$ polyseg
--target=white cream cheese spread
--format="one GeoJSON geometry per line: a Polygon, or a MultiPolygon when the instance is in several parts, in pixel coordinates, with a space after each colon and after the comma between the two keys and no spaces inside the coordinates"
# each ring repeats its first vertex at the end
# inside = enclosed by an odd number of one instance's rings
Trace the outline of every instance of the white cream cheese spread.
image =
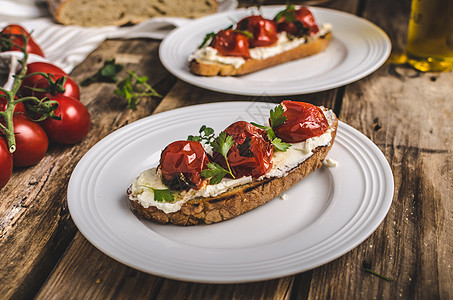
{"type": "MultiPolygon", "coordinates": [[[[214,197],[240,185],[246,184],[252,181],[252,177],[248,176],[235,179],[223,178],[221,182],[217,184],[204,186],[198,190],[192,189],[178,193],[175,197],[175,201],[170,203],[168,202],[161,202],[155,201],[154,196],[153,189],[167,189],[168,187],[162,183],[160,172],[156,168],[152,168],[141,173],[133,182],[130,188],[129,198],[138,202],[145,208],[153,206],[167,213],[178,211],[182,205],[191,199],[202,197],[214,197]]],[[[331,140],[332,125],[335,120],[335,114],[331,110],[323,111],[330,126],[328,130],[320,136],[311,138],[299,143],[291,143],[291,147],[286,152],[274,151],[272,158],[273,166],[269,172],[257,179],[260,180],[267,178],[284,176],[289,172],[311,156],[316,147],[329,145],[331,140]]]]}
{"type": "MultiPolygon", "coordinates": [[[[298,47],[303,44],[327,34],[332,28],[331,24],[327,23],[320,26],[319,32],[315,35],[307,39],[303,37],[299,38],[290,39],[285,32],[279,33],[277,42],[273,45],[265,47],[256,47],[249,50],[252,59],[265,59],[298,47]]],[[[247,61],[243,57],[225,56],[220,55],[216,49],[206,45],[205,47],[198,49],[191,54],[188,59],[190,61],[194,59],[204,63],[218,63],[232,65],[236,68],[238,68],[247,61]]]]}

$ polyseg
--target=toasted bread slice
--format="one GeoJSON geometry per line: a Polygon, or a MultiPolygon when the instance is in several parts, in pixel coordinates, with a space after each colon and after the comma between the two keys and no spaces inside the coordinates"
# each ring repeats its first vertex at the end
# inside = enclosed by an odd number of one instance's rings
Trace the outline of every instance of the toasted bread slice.
{"type": "Polygon", "coordinates": [[[197,59],[192,59],[189,63],[190,71],[196,75],[207,76],[235,76],[242,75],[260,70],[277,65],[292,61],[319,53],[326,49],[332,38],[332,33],[329,31],[328,33],[292,49],[283,52],[265,59],[247,59],[244,64],[243,64],[237,68],[230,64],[224,64],[216,62],[204,62],[197,59]]]}
{"type": "MultiPolygon", "coordinates": [[[[234,188],[226,192],[215,197],[201,198],[195,198],[190,200],[183,204],[180,210],[170,213],[166,213],[154,206],[144,207],[137,201],[131,199],[130,203],[138,215],[145,218],[161,224],[170,223],[187,226],[185,225],[209,224],[227,220],[240,215],[262,205],[280,195],[305,177],[319,168],[326,157],[333,144],[336,134],[338,124],[338,120],[336,119],[331,125],[331,140],[328,145],[315,148],[312,155],[307,159],[292,169],[284,177],[274,177],[255,180],[251,182],[234,188]]],[[[131,195],[131,188],[128,188],[128,194],[131,195]]]]}

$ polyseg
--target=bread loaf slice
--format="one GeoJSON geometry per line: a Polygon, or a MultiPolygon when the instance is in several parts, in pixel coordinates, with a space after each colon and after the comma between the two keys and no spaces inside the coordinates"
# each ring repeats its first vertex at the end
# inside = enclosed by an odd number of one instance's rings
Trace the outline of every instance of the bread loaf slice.
{"type": "Polygon", "coordinates": [[[189,1],[183,0],[97,0],[47,0],[49,9],[55,20],[60,23],[66,25],[75,25],[91,27],[95,26],[122,25],[128,23],[136,24],[146,20],[152,17],[181,17],[194,18],[217,12],[218,5],[217,0],[193,0],[189,1]]]}
{"type": "MultiPolygon", "coordinates": [[[[284,177],[277,177],[265,178],[261,180],[254,180],[251,182],[234,188],[222,194],[215,197],[201,198],[194,198],[183,204],[180,210],[171,213],[167,213],[153,206],[143,207],[138,201],[130,200],[130,204],[137,214],[142,217],[161,224],[170,223],[186,226],[188,225],[209,224],[224,221],[240,215],[262,205],[280,195],[305,177],[319,168],[326,157],[334,142],[338,125],[338,121],[336,118],[331,126],[331,140],[328,145],[315,148],[312,155],[307,159],[292,169],[284,177]]],[[[131,194],[131,187],[126,193],[131,194]]]]}
{"type": "Polygon", "coordinates": [[[190,71],[196,75],[207,76],[234,76],[243,75],[270,67],[292,61],[319,53],[326,49],[332,37],[332,33],[329,31],[328,33],[315,39],[301,45],[297,47],[283,52],[265,59],[246,59],[245,63],[237,68],[230,64],[224,64],[216,62],[207,62],[196,59],[192,59],[189,63],[190,71]]]}

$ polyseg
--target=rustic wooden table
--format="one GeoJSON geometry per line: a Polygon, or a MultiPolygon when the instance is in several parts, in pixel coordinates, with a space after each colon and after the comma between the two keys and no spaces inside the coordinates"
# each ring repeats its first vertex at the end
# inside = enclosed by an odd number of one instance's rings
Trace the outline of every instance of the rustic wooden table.
{"type": "MultiPolygon", "coordinates": [[[[368,239],[348,253],[330,263],[306,272],[268,281],[236,284],[205,284],[176,281],[144,273],[128,267],[108,257],[87,241],[77,229],[68,210],[66,191],[71,173],[78,162],[89,149],[108,134],[125,125],[149,115],[193,104],[233,100],[254,100],[254,97],[228,95],[205,90],[185,83],[172,76],[161,64],[158,57],[159,40],[138,39],[134,40],[107,40],[70,74],[78,82],[103,64],[103,60],[114,57],[119,62],[140,74],[149,76],[151,84],[163,95],[163,99],[143,99],[136,111],[129,111],[121,100],[113,95],[114,85],[101,83],[82,88],[82,102],[87,105],[92,117],[92,127],[87,139],[74,146],[52,146],[44,159],[34,167],[15,170],[11,180],[0,192],[0,299],[231,299],[397,299],[453,299],[453,240],[449,234],[453,233],[452,161],[453,73],[421,73],[404,66],[393,65],[388,62],[369,76],[346,86],[314,94],[291,96],[295,100],[301,100],[333,108],[341,120],[351,125],[368,137],[382,150],[393,171],[395,188],[392,206],[384,221],[368,239]],[[364,264],[381,274],[394,280],[386,281],[365,271],[364,264]]],[[[411,0],[398,1],[332,0],[319,5],[352,13],[370,20],[386,31],[391,39],[394,53],[400,53],[404,48],[411,0]]],[[[275,97],[280,100],[287,97],[275,97]]]]}

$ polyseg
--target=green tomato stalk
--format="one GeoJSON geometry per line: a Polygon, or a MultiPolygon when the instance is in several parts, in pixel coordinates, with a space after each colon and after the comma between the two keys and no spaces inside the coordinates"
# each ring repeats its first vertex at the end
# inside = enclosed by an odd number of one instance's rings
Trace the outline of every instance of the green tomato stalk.
{"type": "Polygon", "coordinates": [[[0,111],[0,119],[4,119],[5,125],[0,122],[0,133],[3,132],[6,137],[9,151],[12,155],[16,150],[16,145],[13,120],[14,110],[16,105],[21,102],[28,102],[33,103],[36,111],[44,112],[44,117],[39,118],[42,120],[49,116],[59,119],[52,112],[58,107],[58,103],[55,101],[45,101],[47,98],[40,100],[35,97],[25,97],[18,99],[14,99],[21,85],[23,78],[37,74],[35,73],[26,76],[27,70],[28,53],[26,49],[31,33],[29,36],[21,35],[24,41],[23,47],[16,45],[23,53],[23,59],[18,60],[22,67],[20,72],[18,75],[14,75],[14,80],[13,85],[10,91],[9,91],[0,86],[0,91],[3,92],[7,102],[5,111],[0,111]]]}

